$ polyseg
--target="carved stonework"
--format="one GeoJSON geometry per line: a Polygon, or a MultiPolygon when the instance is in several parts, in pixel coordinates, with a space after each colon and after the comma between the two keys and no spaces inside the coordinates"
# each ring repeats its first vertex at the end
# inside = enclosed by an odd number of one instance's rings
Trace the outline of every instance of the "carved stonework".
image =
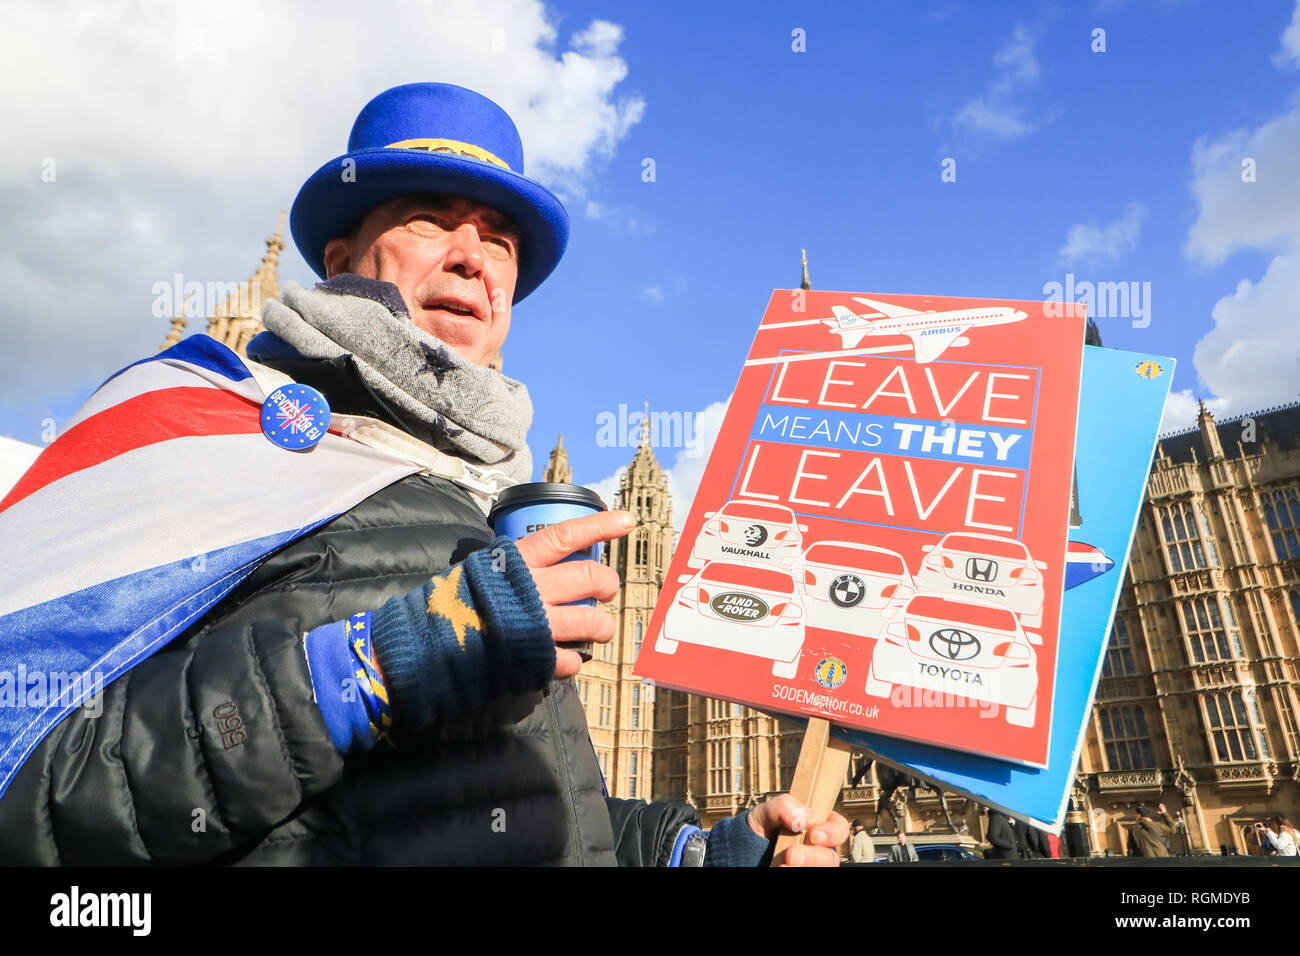
{"type": "Polygon", "coordinates": [[[1176,766],[1173,784],[1181,793],[1185,806],[1194,805],[1197,782],[1195,778],[1186,768],[1182,756],[1178,755],[1176,759],[1176,766]]]}
{"type": "Polygon", "coordinates": [[[907,803],[906,788],[900,788],[891,795],[890,804],[901,820],[906,810],[907,803]]]}
{"type": "Polygon", "coordinates": [[[1158,790],[1163,788],[1163,773],[1159,770],[1146,770],[1100,772],[1096,775],[1098,787],[1102,791],[1127,789],[1134,790],[1158,790]]]}
{"type": "Polygon", "coordinates": [[[1270,784],[1277,765],[1270,762],[1252,762],[1226,765],[1218,765],[1213,768],[1216,780],[1221,783],[1241,783],[1241,782],[1270,784]]]}

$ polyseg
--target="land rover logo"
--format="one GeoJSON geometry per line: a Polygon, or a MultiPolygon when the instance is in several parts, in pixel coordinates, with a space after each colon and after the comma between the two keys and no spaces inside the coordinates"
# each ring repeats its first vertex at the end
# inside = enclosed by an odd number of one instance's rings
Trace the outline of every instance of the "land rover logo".
{"type": "Polygon", "coordinates": [[[829,586],[829,598],[837,606],[843,608],[850,608],[859,604],[866,595],[866,588],[863,580],[855,575],[846,573],[836,578],[829,586]]]}
{"type": "Polygon", "coordinates": [[[753,595],[736,592],[726,592],[712,599],[710,606],[717,614],[733,620],[750,622],[760,620],[767,616],[769,609],[767,604],[753,595]]]}
{"type": "Polygon", "coordinates": [[[753,524],[743,530],[742,534],[745,541],[748,546],[753,547],[759,546],[765,542],[767,538],[767,532],[764,526],[757,524],[753,524]]]}
{"type": "Polygon", "coordinates": [[[934,631],[929,640],[931,649],[941,656],[954,661],[969,660],[979,655],[981,646],[977,638],[968,632],[950,628],[934,631]]]}

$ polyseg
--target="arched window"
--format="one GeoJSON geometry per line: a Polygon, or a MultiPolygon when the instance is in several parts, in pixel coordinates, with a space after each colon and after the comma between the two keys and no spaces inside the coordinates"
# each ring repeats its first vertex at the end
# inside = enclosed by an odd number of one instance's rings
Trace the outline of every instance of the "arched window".
{"type": "Polygon", "coordinates": [[[634,655],[639,653],[642,641],[642,634],[643,628],[641,620],[637,620],[634,626],[634,655]]]}

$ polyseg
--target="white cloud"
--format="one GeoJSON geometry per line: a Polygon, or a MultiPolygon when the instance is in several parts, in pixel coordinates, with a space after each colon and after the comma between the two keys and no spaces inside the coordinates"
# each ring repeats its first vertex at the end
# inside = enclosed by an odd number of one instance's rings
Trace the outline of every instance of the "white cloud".
{"type": "Polygon", "coordinates": [[[1094,223],[1076,224],[1070,228],[1065,246],[1060,250],[1060,257],[1068,266],[1083,261],[1099,265],[1114,261],[1135,247],[1144,221],[1148,213],[1147,206],[1138,202],[1129,202],[1120,218],[1103,227],[1099,227],[1094,223]]]}
{"type": "Polygon", "coordinates": [[[680,296],[685,292],[688,286],[688,280],[682,276],[676,276],[667,285],[667,291],[664,285],[657,284],[642,288],[640,292],[641,297],[656,304],[662,304],[669,295],[680,296]]]}
{"type": "MultiPolygon", "coordinates": [[[[1235,250],[1258,249],[1274,255],[1260,279],[1240,278],[1233,292],[1220,298],[1211,311],[1215,326],[1195,345],[1194,362],[1199,381],[1214,398],[1206,403],[1216,415],[1239,414],[1295,400],[1300,374],[1300,338],[1297,334],[1296,303],[1300,301],[1300,186],[1295,175],[1295,157],[1300,154],[1300,101],[1296,99],[1288,111],[1254,129],[1238,129],[1216,139],[1201,137],[1192,148],[1193,175],[1190,187],[1199,211],[1189,231],[1184,251],[1194,262],[1219,267],[1235,250]],[[1242,159],[1254,160],[1255,181],[1242,181],[1242,159]]],[[[1166,425],[1190,424],[1196,415],[1190,394],[1184,390],[1166,409],[1166,425]]],[[[1295,18],[1282,39],[1285,46],[1300,44],[1295,18]]]]}
{"type": "MultiPolygon", "coordinates": [[[[687,516],[727,409],[729,400],[712,403],[702,410],[692,414],[690,446],[676,451],[671,465],[666,465],[667,451],[661,448],[656,450],[656,455],[665,469],[672,505],[674,529],[680,531],[687,516]]],[[[613,474],[585,486],[598,492],[610,507],[614,506],[625,468],[620,468],[613,474]]]]}
{"type": "Polygon", "coordinates": [[[679,532],[688,514],[728,407],[729,399],[711,404],[695,415],[695,448],[678,451],[671,467],[667,469],[668,486],[672,497],[674,526],[679,532]]]}
{"type": "Polygon", "coordinates": [[[1242,278],[1233,294],[1221,298],[1212,309],[1215,327],[1195,345],[1194,360],[1200,381],[1223,402],[1223,411],[1230,413],[1248,412],[1295,399],[1300,388],[1300,343],[1296,311],[1300,298],[1300,249],[1275,257],[1257,283],[1242,278]]]}
{"type": "Polygon", "coordinates": [[[608,508],[614,508],[617,503],[618,493],[626,467],[619,469],[613,474],[596,482],[586,483],[584,486],[598,493],[608,508]]]}
{"type": "Polygon", "coordinates": [[[1273,55],[1273,62],[1280,68],[1294,68],[1300,65],[1300,2],[1297,2],[1290,21],[1281,38],[1282,50],[1273,55]]]}
{"type": "Polygon", "coordinates": [[[1036,36],[1025,24],[1018,24],[992,58],[996,72],[984,91],[961,106],[950,120],[956,130],[982,137],[1007,140],[1022,138],[1049,120],[1033,121],[1025,116],[1026,110],[1018,98],[1038,85],[1040,69],[1034,48],[1036,36]]]}
{"type": "MultiPolygon", "coordinates": [[[[1198,412],[1198,398],[1190,388],[1171,393],[1167,400],[1159,432],[1162,435],[1187,428],[1196,424],[1198,412]]],[[[1222,399],[1205,400],[1206,407],[1217,418],[1230,414],[1227,401],[1222,399]]]]}
{"type": "Polygon", "coordinates": [[[262,183],[266,172],[290,171],[299,178],[343,151],[351,121],[373,94],[404,81],[439,80],[471,87],[499,102],[519,125],[530,175],[578,179],[596,158],[607,155],[644,112],[645,103],[638,95],[614,99],[613,88],[627,76],[627,65],[617,54],[623,28],[598,20],[571,38],[572,49],[555,54],[556,31],[538,0],[483,0],[373,8],[362,18],[346,7],[228,0],[219,5],[125,4],[86,5],[69,0],[19,0],[6,6],[6,29],[0,40],[0,87],[32,94],[6,97],[2,114],[14,140],[30,148],[0,152],[0,178],[25,184],[34,178],[32,152],[129,177],[151,172],[208,185],[215,179],[248,179],[253,164],[262,183]]]}
{"type": "Polygon", "coordinates": [[[1186,252],[1193,260],[1213,267],[1221,264],[1232,252],[1245,248],[1276,249],[1291,244],[1300,229],[1300,178],[1296,174],[1296,157],[1300,155],[1300,104],[1294,102],[1291,110],[1253,130],[1238,129],[1217,139],[1201,138],[1193,145],[1191,190],[1199,208],[1198,215],[1188,234],[1186,252]],[[1254,182],[1243,181],[1244,160],[1254,160],[1254,182]]]}
{"type": "Polygon", "coordinates": [[[1019,139],[1033,131],[1033,126],[1021,117],[1019,108],[991,103],[983,99],[975,99],[965,104],[954,117],[954,125],[973,133],[999,139],[1019,139]]]}
{"type": "MultiPolygon", "coordinates": [[[[373,6],[361,16],[349,5],[224,0],[221,4],[83,3],[72,0],[16,0],[5,5],[5,27],[0,33],[0,87],[13,92],[0,102],[0,124],[11,147],[0,152],[0,203],[7,227],[0,231],[0,263],[6,282],[0,321],[7,330],[22,327],[0,359],[0,410],[37,405],[84,388],[160,344],[168,326],[150,315],[151,286],[179,272],[199,281],[240,281],[256,268],[262,239],[312,170],[344,152],[351,125],[365,101],[388,87],[413,81],[450,81],[476,90],[502,104],[519,126],[528,171],[580,210],[596,172],[645,111],[642,97],[621,91],[628,67],[619,54],[623,28],[599,19],[579,26],[566,43],[541,0],[463,0],[373,6]],[[42,181],[47,159],[53,161],[54,182],[42,181]]],[[[285,251],[282,272],[308,279],[295,252],[285,251]]]]}

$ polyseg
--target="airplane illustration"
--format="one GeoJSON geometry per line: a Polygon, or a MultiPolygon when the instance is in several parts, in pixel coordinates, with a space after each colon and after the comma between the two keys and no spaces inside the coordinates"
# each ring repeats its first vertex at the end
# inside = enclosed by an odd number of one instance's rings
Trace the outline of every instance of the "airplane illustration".
{"type": "Polygon", "coordinates": [[[964,346],[970,343],[963,335],[969,328],[1018,322],[1028,317],[1025,312],[1006,307],[981,307],[950,310],[939,312],[932,310],[921,311],[868,298],[854,297],[855,301],[875,311],[859,314],[841,305],[831,306],[834,317],[818,320],[841,338],[841,348],[852,349],[867,335],[907,335],[912,341],[917,363],[926,363],[937,358],[950,346],[964,346]]]}

